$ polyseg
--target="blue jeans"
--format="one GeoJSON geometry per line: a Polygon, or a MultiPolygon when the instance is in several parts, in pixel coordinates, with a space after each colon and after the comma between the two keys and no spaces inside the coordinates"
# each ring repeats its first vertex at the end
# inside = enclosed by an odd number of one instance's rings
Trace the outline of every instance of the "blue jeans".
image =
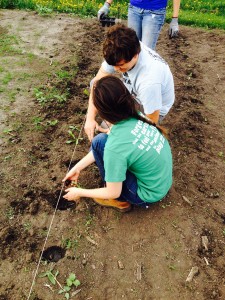
{"type": "Polygon", "coordinates": [[[136,32],[137,35],[140,41],[141,41],[150,48],[154,50],[162,27],[164,23],[166,14],[166,8],[161,9],[157,10],[149,10],[141,9],[130,4],[128,6],[128,27],[133,28],[136,32]]]}
{"type": "MultiPolygon", "coordinates": [[[[117,200],[130,202],[132,204],[147,208],[148,208],[149,204],[145,202],[138,196],[137,191],[138,187],[137,182],[137,180],[134,174],[133,174],[129,171],[127,171],[126,176],[126,180],[123,182],[121,195],[120,196],[117,200]]],[[[103,158],[105,145],[108,137],[108,135],[103,133],[101,133],[94,137],[92,141],[91,150],[94,156],[95,160],[96,163],[98,167],[103,181],[105,181],[105,176],[104,163],[103,158]]]]}

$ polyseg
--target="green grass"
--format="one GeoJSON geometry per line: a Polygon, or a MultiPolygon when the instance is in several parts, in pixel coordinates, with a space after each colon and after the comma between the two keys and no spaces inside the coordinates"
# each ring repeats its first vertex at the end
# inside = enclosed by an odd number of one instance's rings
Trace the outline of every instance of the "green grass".
{"type": "MultiPolygon", "coordinates": [[[[54,11],[61,12],[72,13],[81,16],[96,16],[98,10],[103,4],[105,0],[33,0],[0,0],[0,8],[7,8],[30,9],[38,11],[41,14],[48,14],[54,11]]],[[[181,24],[211,28],[216,28],[225,29],[225,23],[224,19],[225,11],[225,0],[182,0],[179,19],[179,24],[181,24]]],[[[126,19],[127,17],[127,5],[130,0],[114,0],[113,4],[111,7],[110,15],[126,19]]],[[[166,19],[168,23],[172,15],[172,0],[169,0],[166,19]]]]}
{"type": "Polygon", "coordinates": [[[0,56],[4,56],[4,55],[8,54],[8,55],[21,54],[21,50],[15,48],[15,45],[18,45],[18,41],[17,37],[16,37],[12,35],[8,35],[3,33],[2,35],[0,32],[0,56]]]}

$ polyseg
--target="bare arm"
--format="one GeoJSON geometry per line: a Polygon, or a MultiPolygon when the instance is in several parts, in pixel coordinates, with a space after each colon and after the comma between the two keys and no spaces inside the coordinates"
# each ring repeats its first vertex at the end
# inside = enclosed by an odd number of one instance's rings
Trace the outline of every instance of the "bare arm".
{"type": "Polygon", "coordinates": [[[179,12],[181,0],[173,0],[173,18],[178,18],[179,14],[179,12]]]}
{"type": "MultiPolygon", "coordinates": [[[[93,85],[92,85],[89,99],[89,103],[87,113],[86,120],[84,128],[89,140],[91,141],[93,138],[95,129],[98,129],[98,125],[96,121],[95,120],[96,114],[97,116],[97,111],[93,103],[92,95],[93,91],[93,85]]],[[[93,80],[93,82],[105,76],[110,75],[109,73],[105,72],[103,68],[101,67],[93,80]]]]}
{"type": "Polygon", "coordinates": [[[90,165],[94,162],[95,162],[95,159],[92,151],[91,151],[77,163],[66,175],[62,181],[64,182],[69,179],[69,180],[74,181],[77,183],[78,178],[81,171],[82,170],[86,168],[86,167],[90,165]]]}
{"type": "Polygon", "coordinates": [[[104,199],[114,199],[119,197],[121,193],[122,189],[122,182],[112,182],[110,183],[106,183],[106,187],[102,188],[92,189],[85,189],[73,187],[66,190],[67,194],[63,197],[66,199],[70,201],[77,200],[81,197],[97,198],[104,199]]]}

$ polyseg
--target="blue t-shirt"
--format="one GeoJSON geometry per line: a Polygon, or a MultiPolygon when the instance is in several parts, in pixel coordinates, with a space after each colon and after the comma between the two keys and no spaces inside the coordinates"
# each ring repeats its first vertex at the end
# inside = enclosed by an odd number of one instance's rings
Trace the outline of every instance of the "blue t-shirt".
{"type": "Polygon", "coordinates": [[[132,5],[139,8],[149,10],[156,10],[166,8],[168,0],[131,0],[130,3],[132,5]]]}

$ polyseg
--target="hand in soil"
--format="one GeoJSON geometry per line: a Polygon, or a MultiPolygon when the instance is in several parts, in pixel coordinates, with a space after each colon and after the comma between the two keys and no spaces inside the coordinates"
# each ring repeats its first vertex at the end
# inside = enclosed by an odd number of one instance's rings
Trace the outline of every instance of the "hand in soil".
{"type": "Polygon", "coordinates": [[[65,198],[67,200],[72,201],[76,201],[80,199],[80,192],[79,194],[80,188],[72,187],[67,189],[64,191],[68,193],[63,196],[63,198],[65,198]]]}

